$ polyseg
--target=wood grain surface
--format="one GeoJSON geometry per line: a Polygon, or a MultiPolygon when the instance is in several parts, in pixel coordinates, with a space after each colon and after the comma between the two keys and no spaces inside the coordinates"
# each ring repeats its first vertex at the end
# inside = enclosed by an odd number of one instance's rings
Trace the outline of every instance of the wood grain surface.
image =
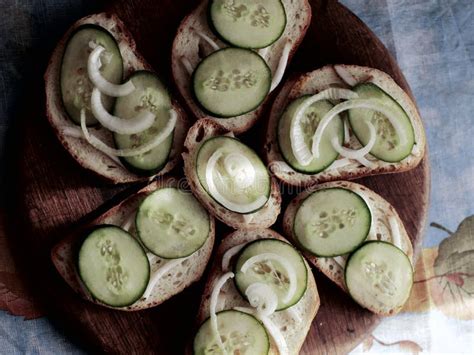
{"type": "MultiPolygon", "coordinates": [[[[195,314],[200,297],[202,283],[196,284],[155,309],[132,313],[114,311],[97,306],[82,300],[70,290],[53,268],[49,255],[52,246],[70,229],[102,212],[141,186],[108,186],[80,168],[58,143],[44,116],[44,93],[36,93],[31,107],[26,108],[20,123],[22,133],[14,139],[19,147],[12,175],[14,203],[10,233],[23,247],[18,256],[27,267],[32,278],[32,287],[40,297],[55,323],[73,339],[90,350],[118,353],[140,353],[179,354],[192,334],[195,314]]],[[[288,72],[305,72],[330,63],[360,64],[377,68],[389,73],[405,90],[409,88],[397,64],[384,46],[362,21],[336,1],[312,0],[313,20],[305,39],[288,72]]],[[[160,0],[137,0],[129,1],[107,2],[108,10],[117,14],[129,28],[136,40],[139,50],[169,85],[173,89],[170,77],[170,51],[172,40],[180,20],[196,5],[198,1],[160,0]]],[[[379,322],[380,318],[362,309],[322,275],[314,272],[321,297],[321,306],[301,354],[343,354],[355,347],[379,322]]],[[[367,178],[359,181],[379,193],[396,207],[417,250],[421,243],[426,216],[429,192],[429,168],[426,156],[420,165],[411,172],[367,178]]],[[[246,141],[254,141],[263,132],[261,123],[242,138],[246,141]]],[[[221,235],[228,230],[221,225],[218,230],[221,235]]],[[[39,83],[32,83],[33,87],[40,87],[39,83]]],[[[280,230],[278,222],[274,229],[280,230]]]]}

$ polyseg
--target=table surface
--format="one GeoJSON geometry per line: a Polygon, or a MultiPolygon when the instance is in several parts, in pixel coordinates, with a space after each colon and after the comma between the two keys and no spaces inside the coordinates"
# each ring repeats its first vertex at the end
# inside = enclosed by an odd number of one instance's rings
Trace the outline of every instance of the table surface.
{"type": "MultiPolygon", "coordinates": [[[[416,269],[414,292],[406,308],[399,316],[386,319],[354,352],[371,352],[376,353],[393,351],[474,353],[474,117],[474,0],[341,0],[378,35],[397,60],[411,87],[422,115],[427,133],[432,171],[431,203],[423,250],[416,269]]],[[[42,75],[49,55],[58,39],[73,21],[95,10],[98,2],[65,0],[35,0],[25,1],[1,0],[2,16],[0,29],[0,213],[8,208],[5,202],[8,191],[5,174],[12,165],[8,158],[8,152],[13,145],[9,134],[28,98],[22,95],[31,78],[42,75]]],[[[0,311],[0,337],[0,353],[11,354],[83,353],[81,346],[48,319],[29,297],[25,289],[13,276],[21,270],[9,253],[9,245],[0,220],[0,311]]]]}

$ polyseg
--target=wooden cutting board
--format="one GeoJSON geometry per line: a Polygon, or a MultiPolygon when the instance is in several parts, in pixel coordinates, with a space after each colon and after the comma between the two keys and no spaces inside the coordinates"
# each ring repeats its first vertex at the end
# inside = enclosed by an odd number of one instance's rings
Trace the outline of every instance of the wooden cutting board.
{"type": "MultiPolygon", "coordinates": [[[[108,186],[80,168],[57,142],[44,116],[44,95],[39,78],[31,85],[38,90],[30,95],[32,103],[25,110],[14,140],[17,144],[16,168],[13,173],[15,209],[11,215],[17,223],[11,229],[11,234],[20,245],[21,251],[18,256],[31,273],[33,288],[41,298],[55,323],[73,339],[89,349],[117,353],[142,353],[179,354],[192,334],[194,320],[203,283],[198,283],[155,309],[132,313],[118,312],[99,307],[82,300],[71,291],[55,271],[49,257],[51,247],[71,228],[95,216],[141,186],[118,187],[108,186]]],[[[410,92],[408,85],[393,58],[384,46],[362,21],[336,1],[312,0],[313,20],[305,39],[290,68],[290,72],[308,71],[329,63],[359,64],[378,68],[388,73],[405,89],[410,92]]],[[[172,40],[180,20],[196,5],[198,1],[160,0],[123,1],[107,2],[109,12],[114,12],[123,20],[135,37],[139,50],[171,87],[170,72],[170,49],[172,40]]],[[[303,354],[345,353],[356,346],[379,322],[380,318],[362,309],[323,276],[316,272],[316,279],[321,298],[321,307],[302,350],[303,354]]],[[[430,180],[428,161],[427,156],[413,172],[367,178],[359,181],[378,192],[397,208],[417,250],[420,246],[427,211],[430,180]]],[[[243,138],[249,141],[261,134],[263,126],[259,125],[243,138]]],[[[223,233],[227,229],[221,225],[219,230],[223,233]]],[[[48,58],[40,58],[45,63],[48,58]]]]}

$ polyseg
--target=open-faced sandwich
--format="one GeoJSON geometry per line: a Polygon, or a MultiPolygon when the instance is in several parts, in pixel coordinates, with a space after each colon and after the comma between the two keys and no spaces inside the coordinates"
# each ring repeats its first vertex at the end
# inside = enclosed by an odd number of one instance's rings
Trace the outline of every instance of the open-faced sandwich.
{"type": "Polygon", "coordinates": [[[176,180],[171,178],[154,182],[103,214],[87,226],[70,234],[55,246],[51,254],[53,262],[59,272],[72,289],[88,300],[107,307],[128,311],[134,311],[156,306],[178,293],[201,277],[210,258],[214,242],[214,220],[191,194],[180,189],[176,180]]]}
{"type": "Polygon", "coordinates": [[[62,145],[81,166],[114,183],[123,183],[147,179],[151,176],[164,174],[172,169],[179,159],[188,125],[183,111],[170,96],[165,86],[142,57],[137,53],[133,39],[120,20],[112,15],[101,13],[83,18],[76,22],[63,37],[54,51],[45,75],[46,95],[46,110],[48,119],[62,145]]]}
{"type": "Polygon", "coordinates": [[[199,328],[192,343],[193,354],[209,354],[213,353],[265,355],[270,354],[298,354],[303,344],[320,304],[319,297],[312,271],[300,253],[280,235],[268,228],[250,231],[236,231],[224,239],[220,245],[206,284],[197,319],[199,328]]]}
{"type": "Polygon", "coordinates": [[[370,175],[407,171],[416,167],[425,154],[425,136],[423,126],[416,107],[410,97],[393,80],[390,76],[376,69],[351,65],[327,66],[288,81],[281,90],[273,105],[269,119],[265,147],[268,162],[274,174],[285,183],[297,186],[308,186],[327,181],[352,179],[370,175]]]}
{"type": "Polygon", "coordinates": [[[261,114],[270,92],[276,88],[282,79],[286,68],[303,38],[311,21],[311,9],[307,0],[204,0],[193,12],[184,19],[178,29],[172,48],[172,70],[174,79],[181,94],[196,118],[210,117],[231,132],[240,133],[252,127],[261,114]]]}
{"type": "Polygon", "coordinates": [[[286,234],[303,252],[304,256],[342,289],[350,294],[357,303],[375,313],[382,315],[393,315],[400,311],[410,295],[413,282],[413,250],[411,242],[402,222],[394,208],[380,196],[366,187],[352,182],[340,181],[325,183],[308,189],[297,196],[290,204],[284,214],[283,225],[286,234]]]}
{"type": "Polygon", "coordinates": [[[281,198],[279,187],[275,178],[271,177],[269,172],[260,158],[252,149],[236,139],[232,133],[211,119],[201,119],[190,128],[185,143],[185,151],[183,155],[185,175],[192,191],[210,213],[226,224],[236,229],[246,229],[265,228],[271,226],[276,220],[280,212],[281,198]]]}

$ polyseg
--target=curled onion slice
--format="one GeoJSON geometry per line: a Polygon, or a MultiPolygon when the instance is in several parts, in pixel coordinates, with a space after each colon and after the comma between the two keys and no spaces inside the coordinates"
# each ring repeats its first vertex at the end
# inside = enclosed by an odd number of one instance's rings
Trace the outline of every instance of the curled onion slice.
{"type": "Polygon", "coordinates": [[[292,46],[291,41],[287,40],[283,48],[279,62],[274,74],[273,75],[270,91],[271,92],[279,85],[283,77],[286,68],[288,63],[289,56],[292,46]]]}
{"type": "Polygon", "coordinates": [[[83,138],[83,134],[80,128],[76,126],[72,126],[66,125],[62,127],[61,126],[60,131],[61,133],[66,136],[74,138],[79,138],[77,139],[83,138]]]}
{"type": "Polygon", "coordinates": [[[381,100],[375,99],[351,99],[335,106],[322,118],[313,136],[312,149],[313,156],[317,158],[320,156],[319,147],[324,130],[332,119],[340,113],[347,110],[356,108],[363,109],[368,109],[382,113],[388,119],[390,123],[395,129],[403,145],[407,139],[400,123],[396,117],[397,115],[391,107],[384,104],[381,100]]]}
{"type": "Polygon", "coordinates": [[[133,118],[129,119],[123,119],[109,114],[103,106],[101,98],[101,94],[98,88],[94,88],[92,92],[91,101],[91,110],[96,119],[106,128],[111,131],[121,134],[134,134],[142,132],[152,126],[155,120],[155,115],[149,111],[143,111],[133,118]]]}
{"type": "Polygon", "coordinates": [[[132,210],[126,217],[121,225],[121,228],[126,231],[129,232],[135,222],[136,212],[135,210],[132,210]]]}
{"type": "Polygon", "coordinates": [[[206,42],[216,51],[220,49],[220,47],[217,43],[204,33],[200,31],[194,30],[195,33],[206,42]]]}
{"type": "Polygon", "coordinates": [[[252,307],[256,308],[258,313],[263,316],[268,316],[276,311],[278,303],[278,298],[276,294],[271,287],[264,283],[256,282],[247,287],[245,294],[250,303],[252,307]]]}
{"type": "Polygon", "coordinates": [[[285,355],[289,354],[288,350],[288,346],[286,341],[283,335],[278,327],[274,323],[269,316],[263,316],[257,312],[253,309],[248,307],[233,307],[234,310],[250,314],[255,316],[262,322],[266,329],[270,334],[274,341],[277,347],[279,355],[285,355]]]}
{"type": "Polygon", "coordinates": [[[189,75],[192,75],[193,71],[194,71],[192,66],[190,62],[185,56],[181,57],[181,62],[189,75]]]}
{"type": "Polygon", "coordinates": [[[397,219],[393,216],[392,215],[389,219],[389,223],[391,231],[392,243],[392,244],[400,249],[402,249],[401,242],[401,238],[399,226],[397,219]]]}
{"type": "Polygon", "coordinates": [[[224,254],[222,258],[222,260],[221,267],[224,272],[228,271],[230,263],[231,258],[241,251],[242,249],[247,243],[242,243],[240,244],[235,246],[227,250],[224,254]]]}
{"type": "Polygon", "coordinates": [[[348,85],[352,87],[356,85],[357,85],[358,81],[355,78],[347,69],[342,66],[338,65],[334,65],[334,69],[339,77],[348,85]]]}
{"type": "Polygon", "coordinates": [[[267,55],[269,50],[271,46],[267,46],[267,47],[262,48],[257,51],[260,56],[264,59],[266,59],[266,55],[267,55]]]}
{"type": "Polygon", "coordinates": [[[89,56],[87,68],[89,77],[94,86],[98,88],[100,92],[112,97],[126,96],[133,92],[135,89],[134,83],[130,80],[123,84],[118,85],[110,82],[101,75],[100,70],[101,65],[100,60],[100,56],[105,50],[104,46],[97,45],[93,50],[89,56]]]}
{"type": "Polygon", "coordinates": [[[209,313],[210,311],[211,328],[216,338],[218,346],[222,351],[224,355],[226,353],[219,333],[216,313],[216,309],[218,301],[218,297],[221,289],[228,279],[234,278],[234,273],[228,272],[220,277],[215,284],[211,294],[210,301],[210,308],[209,313]]]}
{"type": "Polygon", "coordinates": [[[260,262],[273,260],[277,262],[284,268],[289,280],[289,287],[287,292],[285,296],[282,301],[287,304],[293,297],[296,291],[297,283],[296,274],[293,266],[288,260],[281,256],[277,254],[271,253],[261,253],[250,258],[246,260],[244,264],[241,267],[241,271],[244,273],[253,265],[260,262]]]}
{"type": "Polygon", "coordinates": [[[345,268],[346,263],[346,259],[341,256],[337,256],[332,259],[343,269],[345,268]]]}
{"type": "Polygon", "coordinates": [[[333,162],[328,169],[338,169],[345,166],[349,165],[351,162],[349,159],[345,158],[340,158],[342,159],[338,159],[333,162]]]}
{"type": "Polygon", "coordinates": [[[163,263],[153,274],[151,278],[143,295],[143,298],[146,299],[150,296],[154,288],[160,279],[164,276],[171,270],[180,264],[182,264],[180,263],[186,259],[187,258],[182,258],[178,259],[174,259],[163,263]]]}
{"type": "Polygon", "coordinates": [[[108,146],[94,135],[90,134],[86,125],[86,120],[85,111],[84,108],[81,112],[81,128],[85,138],[91,145],[105,154],[123,157],[128,157],[143,154],[147,152],[161,144],[173,131],[177,121],[177,114],[175,110],[171,109],[170,112],[170,118],[163,130],[148,142],[136,148],[120,149],[115,149],[108,146]]]}
{"type": "Polygon", "coordinates": [[[219,149],[212,154],[207,163],[205,172],[206,180],[210,193],[214,199],[222,205],[227,208],[233,211],[240,213],[248,213],[253,211],[259,208],[267,202],[267,197],[262,195],[254,201],[248,204],[241,204],[230,201],[220,193],[216,186],[214,182],[213,175],[217,161],[220,159],[223,154],[221,150],[219,149]]]}
{"type": "Polygon", "coordinates": [[[224,159],[224,167],[226,171],[233,179],[236,185],[240,188],[245,188],[253,184],[255,179],[255,170],[251,162],[247,157],[242,154],[238,153],[231,153],[226,155],[224,159]]]}
{"type": "Polygon", "coordinates": [[[344,134],[344,144],[348,144],[350,141],[349,123],[347,117],[345,117],[343,118],[344,134]]]}
{"type": "Polygon", "coordinates": [[[375,167],[375,164],[371,161],[364,157],[362,157],[357,159],[356,159],[359,163],[367,167],[371,168],[375,167]]]}
{"type": "Polygon", "coordinates": [[[339,142],[338,136],[331,138],[331,143],[333,147],[339,154],[345,158],[354,159],[359,159],[363,157],[369,153],[372,149],[375,143],[377,137],[376,130],[374,126],[370,121],[366,121],[367,125],[369,129],[370,136],[369,141],[367,145],[359,149],[355,150],[343,147],[339,142]]]}
{"type": "MultiPolygon", "coordinates": [[[[319,93],[305,99],[298,108],[292,121],[290,127],[290,140],[292,151],[298,163],[304,166],[309,165],[313,159],[313,154],[307,145],[304,140],[304,132],[300,124],[306,110],[313,104],[318,101],[332,99],[336,100],[343,99],[353,99],[358,97],[358,94],[348,89],[336,88],[329,88],[319,93]]],[[[322,121],[318,124],[318,130],[322,123],[322,121]]]]}

